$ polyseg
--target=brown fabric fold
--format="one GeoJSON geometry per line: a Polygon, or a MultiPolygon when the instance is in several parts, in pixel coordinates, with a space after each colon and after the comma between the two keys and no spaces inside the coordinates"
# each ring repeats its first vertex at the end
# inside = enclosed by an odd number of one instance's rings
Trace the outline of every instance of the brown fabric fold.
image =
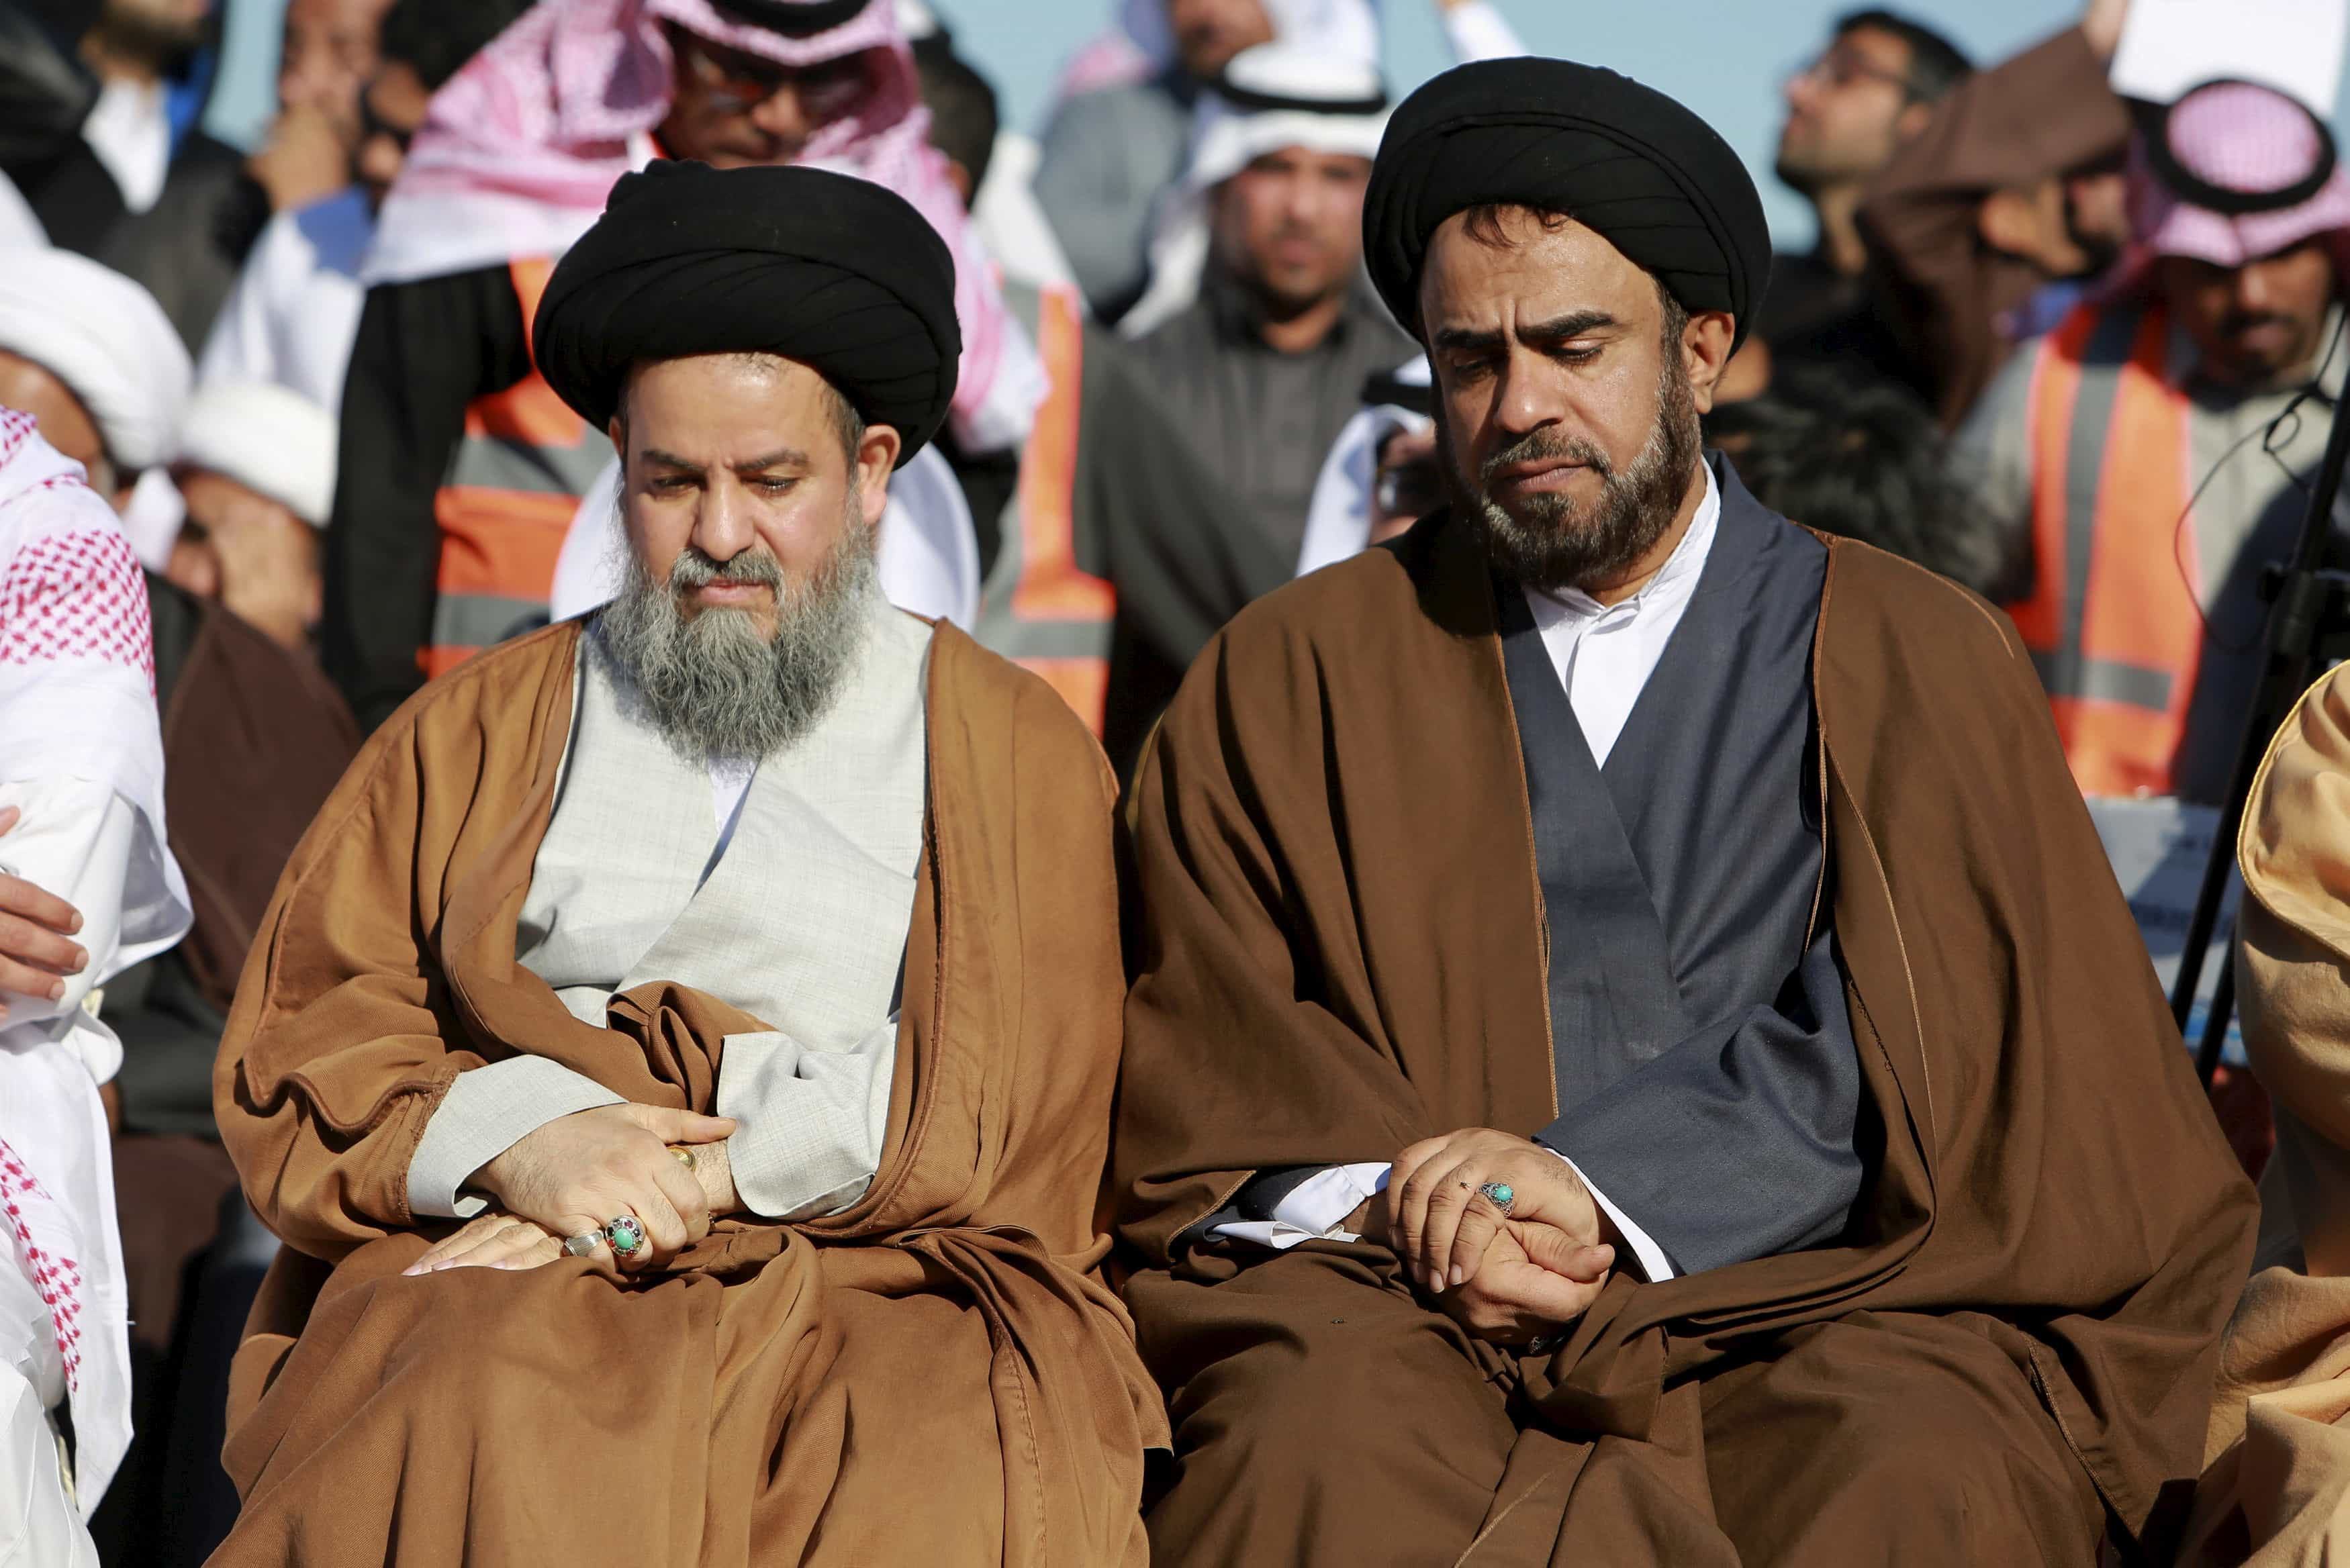
{"type": "MultiPolygon", "coordinates": [[[[1907,1418],[1882,1429],[1825,1398],[1779,1408],[1769,1440],[1790,1449],[1939,1432],[2057,1464],[1984,1551],[2048,1552],[2097,1497],[2133,1532],[2198,1474],[2218,1336],[2251,1253],[2253,1201],[2202,1101],[2138,936],[2063,761],[2031,663],[2003,617],[1950,584],[1866,546],[1832,538],[1814,664],[1835,928],[1866,1085],[1859,1137],[1869,1175],[1853,1227],[1836,1243],[1651,1284],[1617,1278],[1556,1354],[1485,1369],[1506,1390],[1525,1446],[1478,1538],[1521,1545],[1463,1561],[1704,1562],[1690,1541],[1779,1542],[1875,1559],[1908,1500],[1894,1490],[1863,1508],[1821,1493],[1821,1469],[1718,1509],[1690,1454],[1723,1461],[1744,1429],[1711,1408],[1711,1380],[1814,1344],[1907,1347],[1908,1362],[1952,1369],[1918,1383],[1907,1418]]],[[[1244,1246],[1180,1247],[1180,1238],[1257,1169],[1389,1158],[1408,1142],[1474,1125],[1532,1135],[1554,1116],[1542,917],[1522,767],[1484,566],[1462,531],[1435,517],[1405,538],[1263,599],[1224,630],[1191,671],[1143,767],[1132,812],[1139,896],[1114,1170],[1120,1231],[1144,1260],[1127,1289],[1147,1357],[1171,1392],[1183,1454],[1201,1379],[1254,1344],[1316,1346],[1340,1334],[1329,1291],[1303,1285],[1346,1249],[1319,1242],[1274,1262],[1244,1246]]],[[[1394,1388],[1323,1410],[1329,1430],[1386,1429],[1394,1388]]],[[[1410,1299],[1388,1259],[1357,1293],[1410,1299]]],[[[1382,1522],[1412,1541],[1437,1539],[1397,1508],[1382,1522]]],[[[1168,1561],[1250,1561],[1214,1548],[1168,1561]]]]}
{"type": "Polygon", "coordinates": [[[710,1110],[726,1035],[765,1026],[710,995],[656,983],[615,998],[603,1030],[579,1023],[514,955],[515,921],[548,819],[568,721],[577,626],[565,625],[500,649],[430,688],[372,740],[290,864],[244,979],[214,1084],[224,1135],[258,1212],[290,1244],[256,1307],[236,1369],[226,1462],[246,1500],[244,1519],[215,1563],[699,1564],[904,1561],[1021,1564],[1139,1563],[1141,1454],[1165,1429],[1121,1306],[1093,1273],[1107,1245],[1097,1218],[1120,1025],[1107,775],[1097,749],[1049,690],[942,625],[929,663],[929,812],[905,969],[903,1018],[883,1162],[867,1196],[843,1213],[799,1225],[728,1220],[658,1276],[617,1284],[572,1260],[522,1272],[398,1273],[446,1227],[408,1213],[405,1171],[425,1122],[459,1071],[525,1051],[559,1061],[634,1102],[710,1110]]]}

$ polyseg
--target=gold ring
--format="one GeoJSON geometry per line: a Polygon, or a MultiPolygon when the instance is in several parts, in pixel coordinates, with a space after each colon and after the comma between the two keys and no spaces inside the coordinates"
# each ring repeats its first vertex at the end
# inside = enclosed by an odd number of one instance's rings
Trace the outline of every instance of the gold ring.
{"type": "Polygon", "coordinates": [[[698,1167],[697,1158],[690,1147],[674,1145],[668,1147],[672,1156],[690,1171],[696,1170],[698,1167]]]}

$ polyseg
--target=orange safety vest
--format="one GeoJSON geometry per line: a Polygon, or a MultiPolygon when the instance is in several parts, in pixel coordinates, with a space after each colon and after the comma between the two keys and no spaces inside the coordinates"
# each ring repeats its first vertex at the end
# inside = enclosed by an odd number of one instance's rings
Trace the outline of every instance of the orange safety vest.
{"type": "MultiPolygon", "coordinates": [[[[432,642],[419,653],[419,662],[428,680],[453,668],[484,648],[546,623],[556,558],[580,500],[612,454],[608,440],[563,403],[535,367],[525,378],[502,391],[476,399],[467,409],[463,433],[433,503],[441,542],[432,642]]],[[[527,336],[554,263],[538,258],[512,262],[510,270],[527,336]]]]}
{"type": "Polygon", "coordinates": [[[1075,509],[1084,359],[1083,310],[1075,291],[1057,286],[1035,292],[1007,287],[1007,302],[1029,321],[1050,382],[1023,455],[1015,496],[1016,517],[1009,519],[983,596],[978,640],[1039,675],[1056,690],[1098,738],[1103,730],[1109,674],[1108,653],[1117,597],[1111,584],[1081,569],[1076,562],[1075,509]]]}
{"type": "Polygon", "coordinates": [[[2032,524],[2037,582],[2032,597],[2009,608],[2040,672],[2070,765],[2085,794],[2169,794],[2202,654],[2203,631],[2194,535],[2186,516],[2192,490],[2189,400],[2167,379],[2168,324],[2159,308],[2120,303],[2076,307],[2036,348],[2028,400],[2032,524]]]}

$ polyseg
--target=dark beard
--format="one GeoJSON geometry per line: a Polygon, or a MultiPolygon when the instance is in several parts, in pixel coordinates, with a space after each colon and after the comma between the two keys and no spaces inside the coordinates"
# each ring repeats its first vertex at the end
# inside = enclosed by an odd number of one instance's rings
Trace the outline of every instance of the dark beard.
{"type": "Polygon", "coordinates": [[[1620,576],[1652,550],[1678,514],[1700,450],[1701,432],[1684,360],[1676,343],[1667,354],[1659,387],[1657,417],[1648,440],[1633,462],[1618,472],[1595,442],[1539,429],[1485,461],[1473,484],[1461,470],[1449,431],[1440,432],[1439,447],[1454,511],[1471,525],[1490,562],[1511,579],[1541,591],[1590,587],[1620,576]],[[1492,485],[1500,469],[1512,464],[1554,457],[1586,463],[1602,479],[1601,495],[1587,508],[1556,492],[1527,497],[1523,518],[1492,499],[1492,485]]]}
{"type": "Polygon", "coordinates": [[[210,17],[189,22],[158,15],[136,0],[105,0],[95,26],[100,47],[110,55],[150,67],[159,77],[172,78],[182,76],[208,39],[210,17]]]}
{"type": "Polygon", "coordinates": [[[865,526],[853,497],[841,540],[807,584],[788,586],[775,557],[760,549],[721,564],[690,545],[681,552],[665,584],[652,579],[632,550],[621,592],[598,617],[597,626],[603,648],[632,681],[644,712],[673,751],[690,761],[766,759],[805,734],[830,710],[862,649],[878,587],[874,533],[865,526]],[[749,611],[705,607],[688,618],[681,607],[682,595],[712,582],[764,584],[775,591],[774,636],[763,635],[749,611]]]}

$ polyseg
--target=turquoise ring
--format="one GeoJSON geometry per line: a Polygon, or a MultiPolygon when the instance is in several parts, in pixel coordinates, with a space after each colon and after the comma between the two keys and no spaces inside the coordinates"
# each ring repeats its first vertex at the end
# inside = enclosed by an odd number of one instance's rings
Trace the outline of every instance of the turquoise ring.
{"type": "Polygon", "coordinates": [[[609,1221],[605,1230],[605,1234],[616,1255],[622,1258],[630,1257],[643,1248],[646,1239],[641,1223],[636,1217],[625,1215],[609,1221]]]}
{"type": "Polygon", "coordinates": [[[1509,1213],[1514,1199],[1514,1191],[1512,1186],[1504,1182],[1488,1181],[1478,1186],[1477,1192],[1505,1215],[1509,1213]]]}

